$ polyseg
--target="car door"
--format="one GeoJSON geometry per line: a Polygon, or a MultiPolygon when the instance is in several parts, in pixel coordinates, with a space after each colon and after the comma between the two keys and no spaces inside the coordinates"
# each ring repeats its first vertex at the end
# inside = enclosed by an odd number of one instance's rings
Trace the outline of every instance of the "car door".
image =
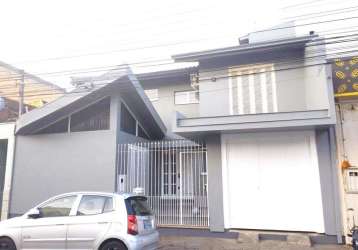
{"type": "Polygon", "coordinates": [[[70,218],[71,211],[74,207],[78,195],[69,195],[69,196],[59,197],[49,201],[38,207],[40,213],[38,218],[27,218],[24,223],[21,229],[22,230],[21,239],[21,247],[23,250],[32,249],[66,249],[66,237],[67,225],[70,218]]]}
{"type": "Polygon", "coordinates": [[[112,220],[113,204],[113,197],[109,196],[95,195],[82,195],[80,202],[76,211],[76,216],[74,216],[68,226],[67,237],[67,249],[93,249],[97,242],[101,240],[109,229],[112,220]]]}

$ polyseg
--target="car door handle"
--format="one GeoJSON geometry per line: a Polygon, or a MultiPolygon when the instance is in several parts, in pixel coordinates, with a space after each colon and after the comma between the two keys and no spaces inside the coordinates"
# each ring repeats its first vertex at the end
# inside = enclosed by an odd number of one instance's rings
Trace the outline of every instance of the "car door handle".
{"type": "Polygon", "coordinates": [[[66,224],[54,224],[57,226],[64,226],[66,224]]]}
{"type": "Polygon", "coordinates": [[[109,222],[99,222],[96,224],[107,224],[109,222]]]}

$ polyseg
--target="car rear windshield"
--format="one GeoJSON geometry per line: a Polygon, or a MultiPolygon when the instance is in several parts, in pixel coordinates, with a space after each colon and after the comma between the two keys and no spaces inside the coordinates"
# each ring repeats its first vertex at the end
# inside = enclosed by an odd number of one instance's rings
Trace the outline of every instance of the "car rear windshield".
{"type": "Polygon", "coordinates": [[[127,210],[128,215],[146,216],[151,215],[152,215],[152,212],[147,202],[147,198],[146,197],[138,196],[134,196],[126,199],[125,202],[127,210]]]}

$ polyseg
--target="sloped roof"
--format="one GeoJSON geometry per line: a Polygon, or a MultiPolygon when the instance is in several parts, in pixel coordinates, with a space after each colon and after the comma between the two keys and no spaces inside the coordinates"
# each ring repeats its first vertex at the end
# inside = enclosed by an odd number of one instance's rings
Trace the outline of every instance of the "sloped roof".
{"type": "Polygon", "coordinates": [[[266,42],[260,42],[235,46],[203,51],[193,52],[182,54],[173,55],[172,58],[177,62],[189,62],[198,61],[211,58],[229,56],[246,54],[250,53],[254,53],[278,49],[296,47],[302,47],[308,42],[317,37],[317,35],[310,35],[308,36],[304,36],[286,39],[271,40],[266,42]]]}
{"type": "Polygon", "coordinates": [[[90,103],[107,95],[114,90],[125,93],[127,105],[131,105],[131,108],[137,110],[141,118],[145,120],[147,126],[149,126],[153,132],[153,136],[160,138],[165,135],[166,129],[162,121],[144,92],[138,81],[128,66],[119,72],[117,70],[116,74],[105,74],[101,76],[83,79],[76,78],[76,81],[82,81],[82,85],[79,85],[76,89],[49,103],[40,108],[36,109],[21,116],[16,125],[16,134],[31,134],[48,125],[56,121],[90,103]],[[91,82],[96,82],[92,84],[91,82]],[[136,106],[132,108],[135,104],[136,106]]]}

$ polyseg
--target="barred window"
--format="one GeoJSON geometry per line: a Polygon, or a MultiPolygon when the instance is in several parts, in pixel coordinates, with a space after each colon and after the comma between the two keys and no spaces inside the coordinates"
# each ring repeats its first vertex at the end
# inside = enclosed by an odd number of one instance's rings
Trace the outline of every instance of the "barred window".
{"type": "Polygon", "coordinates": [[[110,98],[108,97],[96,103],[91,105],[86,108],[75,113],[71,115],[70,122],[70,128],[71,132],[87,131],[104,130],[108,130],[110,127],[110,98]]]}
{"type": "Polygon", "coordinates": [[[35,133],[36,134],[45,134],[60,133],[64,133],[68,132],[68,125],[69,121],[68,117],[65,118],[60,120],[47,127],[42,129],[35,133]]]}
{"type": "Polygon", "coordinates": [[[136,135],[137,127],[136,129],[137,123],[137,121],[136,120],[124,104],[122,103],[121,107],[120,122],[120,129],[125,132],[134,135],[136,135]]]}
{"type": "Polygon", "coordinates": [[[158,89],[147,89],[149,90],[145,90],[146,95],[148,96],[149,100],[153,102],[154,101],[155,101],[159,100],[159,96],[158,89]]]}

